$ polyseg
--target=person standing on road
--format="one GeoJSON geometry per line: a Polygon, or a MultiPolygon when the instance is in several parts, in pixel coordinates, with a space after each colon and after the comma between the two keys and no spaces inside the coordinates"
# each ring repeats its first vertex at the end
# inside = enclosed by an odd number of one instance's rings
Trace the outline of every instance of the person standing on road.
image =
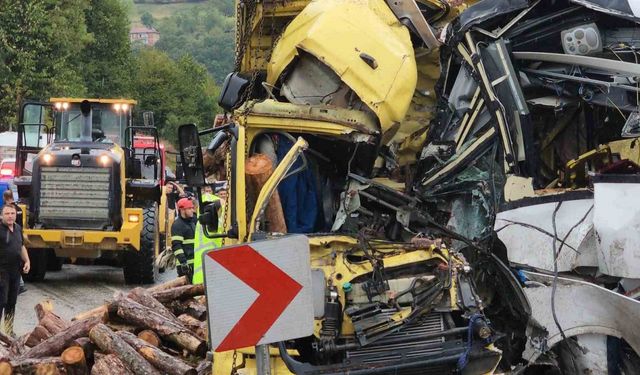
{"type": "Polygon", "coordinates": [[[171,237],[172,249],[177,261],[177,271],[179,276],[186,276],[190,279],[193,272],[195,223],[194,216],[194,205],[191,199],[187,198],[181,198],[176,205],[179,215],[171,227],[171,237]]]}
{"type": "MultiPolygon", "coordinates": [[[[16,210],[16,218],[15,222],[22,226],[23,224],[23,211],[20,207],[14,200],[13,192],[10,190],[6,190],[3,194],[3,198],[4,204],[12,205],[16,210]]],[[[23,280],[21,275],[20,278],[20,285],[19,294],[26,292],[26,288],[23,280]]]]}
{"type": "Polygon", "coordinates": [[[12,205],[6,204],[1,208],[2,222],[0,225],[0,318],[4,317],[4,324],[3,329],[6,334],[14,336],[13,327],[15,308],[20,286],[21,272],[28,273],[30,269],[30,262],[27,250],[23,243],[22,227],[16,223],[16,208],[12,205]]]}
{"type": "Polygon", "coordinates": [[[3,194],[3,198],[4,204],[12,205],[16,210],[16,223],[18,223],[21,227],[23,223],[23,212],[21,208],[19,206],[14,200],[13,192],[10,190],[6,190],[3,194]]]}

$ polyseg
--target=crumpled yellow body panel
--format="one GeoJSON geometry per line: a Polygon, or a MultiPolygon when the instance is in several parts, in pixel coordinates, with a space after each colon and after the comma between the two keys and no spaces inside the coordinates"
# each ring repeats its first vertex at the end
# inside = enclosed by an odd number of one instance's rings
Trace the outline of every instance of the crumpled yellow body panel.
{"type": "Polygon", "coordinates": [[[312,55],[330,67],[360,98],[377,115],[383,133],[404,118],[414,93],[417,80],[417,71],[413,48],[408,30],[397,20],[383,1],[379,0],[360,1],[354,0],[318,0],[310,3],[289,25],[275,47],[267,71],[267,83],[274,84],[286,68],[302,50],[312,55]],[[374,57],[377,67],[373,68],[361,58],[361,53],[374,57]]]}

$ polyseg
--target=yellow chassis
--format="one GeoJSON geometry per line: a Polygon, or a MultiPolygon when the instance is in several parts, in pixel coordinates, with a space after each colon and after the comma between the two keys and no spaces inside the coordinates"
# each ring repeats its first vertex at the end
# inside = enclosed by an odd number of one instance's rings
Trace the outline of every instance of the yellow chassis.
{"type": "Polygon", "coordinates": [[[142,209],[138,208],[126,208],[124,214],[125,220],[120,231],[69,230],[55,229],[25,229],[24,233],[29,242],[28,246],[30,249],[43,248],[50,248],[65,254],[58,254],[66,256],[87,257],[99,256],[100,250],[113,250],[113,251],[130,249],[138,251],[140,248],[140,234],[142,230],[142,209]],[[137,216],[137,220],[130,220],[137,216]]]}

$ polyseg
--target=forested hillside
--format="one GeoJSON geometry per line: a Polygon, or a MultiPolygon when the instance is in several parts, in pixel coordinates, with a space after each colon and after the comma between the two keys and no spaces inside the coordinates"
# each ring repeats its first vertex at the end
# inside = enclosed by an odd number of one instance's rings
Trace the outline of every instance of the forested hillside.
{"type": "Polygon", "coordinates": [[[194,122],[203,127],[210,126],[217,109],[218,84],[232,67],[234,30],[232,1],[209,1],[193,3],[162,18],[148,14],[145,20],[161,32],[161,40],[155,47],[132,46],[129,40],[129,31],[136,6],[149,4],[135,4],[130,0],[26,0],[22,1],[0,0],[0,110],[0,131],[16,128],[19,105],[26,99],[45,100],[54,96],[135,98],[139,101],[138,110],[150,110],[154,112],[157,126],[165,139],[175,144],[175,130],[181,123],[194,122]]]}

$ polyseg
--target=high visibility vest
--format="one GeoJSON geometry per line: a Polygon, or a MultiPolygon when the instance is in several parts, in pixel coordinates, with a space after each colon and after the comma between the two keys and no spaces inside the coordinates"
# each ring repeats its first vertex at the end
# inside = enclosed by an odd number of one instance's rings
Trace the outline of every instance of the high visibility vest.
{"type": "Polygon", "coordinates": [[[202,265],[203,261],[202,257],[205,252],[213,249],[221,247],[222,238],[208,238],[204,233],[203,226],[199,223],[197,223],[195,231],[194,258],[194,269],[192,281],[192,284],[201,284],[204,282],[204,278],[202,265]]]}
{"type": "MultiPolygon", "coordinates": [[[[194,269],[192,281],[192,284],[201,284],[204,282],[204,278],[202,264],[202,257],[204,252],[221,247],[222,239],[218,238],[213,239],[205,236],[202,225],[198,222],[196,225],[194,239],[194,269]]],[[[212,194],[203,195],[203,202],[212,202],[220,199],[212,194]]],[[[215,232],[218,233],[222,229],[221,220],[219,220],[218,230],[215,232]]]]}

